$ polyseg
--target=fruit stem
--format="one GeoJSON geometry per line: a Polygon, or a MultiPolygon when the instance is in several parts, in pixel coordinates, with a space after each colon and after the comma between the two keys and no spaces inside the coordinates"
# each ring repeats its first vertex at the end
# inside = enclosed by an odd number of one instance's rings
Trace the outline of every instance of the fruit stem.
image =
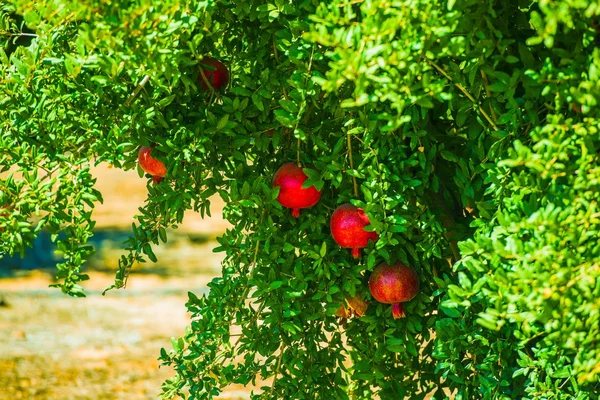
{"type": "Polygon", "coordinates": [[[352,251],[352,256],[355,258],[359,258],[360,256],[360,248],[353,248],[352,251]]]}
{"type": "Polygon", "coordinates": [[[392,314],[394,319],[403,318],[406,316],[403,310],[402,305],[401,303],[394,303],[392,306],[392,314]]]}
{"type": "Polygon", "coordinates": [[[298,137],[297,142],[297,164],[300,169],[302,167],[300,157],[300,151],[301,141],[300,137],[298,137]]]}
{"type": "Polygon", "coordinates": [[[163,179],[163,177],[157,176],[152,176],[152,180],[154,184],[159,184],[163,179]]]}
{"type": "Polygon", "coordinates": [[[298,218],[300,214],[300,209],[298,208],[293,208],[292,211],[292,215],[294,218],[298,218]]]}
{"type": "MultiPolygon", "coordinates": [[[[354,166],[352,153],[352,149],[351,138],[349,134],[347,134],[348,153],[350,165],[350,169],[354,170],[354,166]]],[[[353,189],[355,198],[358,198],[358,188],[356,178],[355,176],[352,176],[353,184],[353,189]]]]}

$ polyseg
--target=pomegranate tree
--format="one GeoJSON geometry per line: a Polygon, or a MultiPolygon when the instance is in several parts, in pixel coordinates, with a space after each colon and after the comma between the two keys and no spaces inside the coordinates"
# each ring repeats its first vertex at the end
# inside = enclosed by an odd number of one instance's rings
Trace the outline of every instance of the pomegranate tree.
{"type": "Polygon", "coordinates": [[[363,228],[371,223],[362,209],[351,204],[347,203],[340,206],[336,209],[332,215],[330,225],[332,235],[336,243],[342,247],[352,249],[352,256],[357,259],[360,255],[360,249],[368,245],[369,240],[376,242],[379,236],[376,232],[367,232],[363,228]]]}
{"type": "Polygon", "coordinates": [[[138,156],[138,161],[143,171],[151,175],[153,180],[154,184],[160,183],[165,176],[167,171],[166,167],[164,163],[151,156],[152,148],[147,146],[140,147],[140,150],[138,156]]]}
{"type": "Polygon", "coordinates": [[[401,303],[406,302],[412,299],[417,295],[420,286],[419,277],[414,268],[406,266],[400,263],[396,263],[392,265],[382,263],[374,269],[369,280],[369,287],[371,294],[375,300],[385,304],[392,304],[392,316],[396,319],[405,317],[401,303]]]}
{"type": "Polygon", "coordinates": [[[203,90],[209,89],[206,81],[217,91],[225,87],[229,81],[229,73],[227,67],[220,60],[210,57],[205,57],[200,62],[202,65],[198,79],[202,86],[203,90]],[[202,78],[202,73],[206,79],[202,78]]]}
{"type": "Polygon", "coordinates": [[[280,167],[275,174],[273,181],[273,187],[279,187],[280,191],[277,199],[282,206],[292,209],[292,216],[296,218],[300,215],[300,209],[314,206],[319,200],[322,193],[313,186],[306,188],[302,187],[308,177],[299,166],[294,163],[287,163],[280,167]]]}

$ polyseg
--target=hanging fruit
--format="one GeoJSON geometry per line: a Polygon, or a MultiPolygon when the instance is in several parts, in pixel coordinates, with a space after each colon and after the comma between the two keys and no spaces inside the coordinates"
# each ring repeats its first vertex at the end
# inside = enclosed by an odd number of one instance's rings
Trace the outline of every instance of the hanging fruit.
{"type": "Polygon", "coordinates": [[[153,180],[153,183],[156,184],[160,183],[165,176],[167,171],[164,163],[151,156],[152,148],[147,146],[140,147],[140,150],[138,156],[138,161],[143,171],[151,175],[153,180]]]}
{"type": "Polygon", "coordinates": [[[209,89],[206,81],[208,81],[214,90],[218,91],[225,87],[229,81],[229,73],[226,66],[219,60],[211,57],[205,57],[200,61],[201,67],[200,73],[198,77],[198,80],[201,84],[203,90],[209,89]],[[202,76],[203,73],[206,80],[202,76]]]}
{"type": "Polygon", "coordinates": [[[390,265],[383,263],[374,269],[369,280],[369,287],[371,294],[375,300],[385,304],[392,304],[392,316],[396,319],[405,317],[401,303],[409,301],[417,295],[420,286],[419,277],[414,268],[406,266],[400,263],[390,265]]]}
{"type": "Polygon", "coordinates": [[[369,219],[362,209],[348,203],[340,206],[336,209],[332,215],[330,225],[332,235],[336,243],[342,247],[352,249],[352,256],[357,259],[360,255],[360,249],[367,246],[369,240],[376,242],[380,236],[375,232],[368,232],[364,230],[364,227],[370,224],[369,219]]]}
{"type": "Polygon", "coordinates": [[[301,187],[308,177],[299,166],[294,163],[287,163],[280,167],[276,173],[273,180],[273,187],[280,187],[280,191],[277,199],[282,206],[292,209],[292,216],[296,218],[300,215],[300,209],[314,206],[319,200],[322,193],[313,186],[306,188],[301,187]]]}

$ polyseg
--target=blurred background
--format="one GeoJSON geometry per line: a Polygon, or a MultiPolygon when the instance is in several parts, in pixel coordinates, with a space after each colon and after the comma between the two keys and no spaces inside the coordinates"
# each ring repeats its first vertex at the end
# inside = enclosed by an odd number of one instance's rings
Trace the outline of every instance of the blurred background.
{"type": "MultiPolygon", "coordinates": [[[[56,258],[49,235],[41,235],[24,257],[0,258],[0,399],[129,399],[157,399],[162,382],[173,375],[173,371],[167,367],[160,368],[157,360],[161,347],[171,350],[170,338],[182,336],[190,319],[185,307],[188,290],[200,295],[206,292],[206,284],[220,273],[221,254],[211,252],[216,245],[215,238],[227,228],[227,222],[221,218],[223,204],[218,196],[212,200],[212,218],[202,219],[198,213],[189,212],[178,230],[169,232],[168,243],[154,248],[159,262],[138,264],[133,270],[126,289],[109,291],[105,297],[101,292],[113,282],[118,258],[123,253],[122,244],[130,234],[134,215],[147,198],[146,178],[140,178],[135,170],[125,171],[99,166],[91,171],[98,180],[96,187],[104,196],[104,204],[98,206],[94,213],[97,223],[92,243],[97,252],[86,268],[91,280],[82,283],[88,297],[80,299],[71,298],[47,286],[54,281],[56,258]]],[[[249,397],[244,387],[230,387],[220,398],[225,399],[244,399],[249,397]]]]}

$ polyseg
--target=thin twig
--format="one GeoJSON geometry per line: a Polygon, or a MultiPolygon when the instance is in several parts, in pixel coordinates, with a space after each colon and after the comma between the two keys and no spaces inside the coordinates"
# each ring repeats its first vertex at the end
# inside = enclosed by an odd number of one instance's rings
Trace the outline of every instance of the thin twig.
{"type": "MultiPolygon", "coordinates": [[[[254,248],[252,261],[248,268],[248,271],[243,272],[245,276],[249,276],[251,278],[255,267],[257,263],[257,260],[261,241],[262,240],[258,239],[254,248]]],[[[245,290],[240,298],[241,300],[240,304],[238,308],[247,300],[247,297],[251,289],[251,285],[248,284],[245,290]]],[[[264,306],[264,300],[259,309],[252,319],[249,325],[254,323],[258,317],[264,306]]],[[[266,214],[266,210],[263,210],[259,223],[262,224],[264,220],[266,214]]],[[[234,350],[241,341],[242,337],[241,336],[233,346],[234,350]]],[[[240,275],[241,277],[241,270],[240,275]]]]}
{"type": "Polygon", "coordinates": [[[205,74],[205,71],[202,67],[201,70],[200,75],[205,85],[210,89],[213,94],[215,93],[215,89],[214,88],[205,74]]]}
{"type": "Polygon", "coordinates": [[[434,62],[426,58],[423,59],[428,63],[436,69],[449,80],[454,83],[455,86],[472,102],[476,105],[481,113],[492,127],[495,130],[499,130],[496,124],[482,107],[478,103],[474,97],[459,83],[455,82],[445,71],[434,62]]]}
{"type": "MultiPolygon", "coordinates": [[[[351,170],[354,170],[354,166],[352,152],[352,147],[350,134],[347,134],[348,155],[349,157],[350,166],[351,170]]],[[[353,184],[353,189],[355,198],[358,198],[358,187],[357,183],[356,178],[353,174],[352,176],[353,184]]]]}
{"type": "Polygon", "coordinates": [[[439,218],[442,225],[445,231],[444,234],[448,242],[453,255],[455,262],[461,259],[459,250],[456,239],[454,237],[456,233],[456,221],[446,205],[445,201],[440,197],[442,193],[432,193],[429,197],[429,204],[437,208],[442,215],[439,218]]]}
{"type": "MultiPolygon", "coordinates": [[[[298,137],[297,142],[297,163],[298,167],[301,167],[300,153],[300,149],[301,143],[300,137],[298,137]]],[[[308,79],[310,79],[310,72],[312,68],[313,57],[314,55],[314,46],[313,46],[309,61],[308,70],[307,68],[308,79]]],[[[307,124],[310,117],[310,113],[312,112],[313,103],[309,107],[303,122],[304,126],[307,124]]],[[[278,59],[277,51],[274,40],[273,44],[276,57],[278,59]]],[[[303,107],[301,107],[301,110],[305,109],[306,105],[306,99],[304,99],[303,107]]],[[[300,123],[299,119],[296,124],[295,130],[297,130],[300,123]]],[[[287,100],[287,95],[284,87],[284,95],[287,100]]]]}
{"type": "MultiPolygon", "coordinates": [[[[253,260],[249,268],[248,275],[250,277],[252,277],[253,272],[257,262],[257,258],[259,250],[260,240],[261,239],[258,239],[255,246],[253,260]]],[[[248,294],[250,290],[250,285],[248,285],[242,297],[242,301],[246,301],[248,294]]]]}
{"type": "Polygon", "coordinates": [[[149,75],[145,75],[142,80],[135,89],[125,103],[126,106],[129,106],[133,101],[146,84],[149,81],[150,77],[149,75]]]}
{"type": "MultiPolygon", "coordinates": [[[[301,167],[300,154],[300,146],[301,142],[299,137],[297,143],[297,148],[296,150],[297,160],[296,160],[298,167],[301,167]]],[[[275,41],[274,37],[272,41],[273,52],[275,59],[280,64],[280,60],[278,52],[275,41]]],[[[285,87],[282,83],[282,89],[283,95],[286,100],[289,100],[289,98],[285,87]]],[[[297,129],[297,124],[296,127],[297,129]]]]}
{"type": "Polygon", "coordinates": [[[21,32],[17,33],[13,33],[8,31],[0,31],[0,35],[2,36],[15,37],[28,37],[37,38],[38,36],[37,34],[21,32]]]}
{"type": "MultiPolygon", "coordinates": [[[[377,152],[359,136],[356,136],[356,139],[361,142],[362,146],[370,151],[377,166],[378,177],[381,188],[384,188],[381,163],[379,162],[377,152]]],[[[385,196],[380,196],[380,202],[383,212],[384,216],[383,220],[387,220],[385,196]]]]}
{"type": "MultiPolygon", "coordinates": [[[[273,39],[272,42],[275,59],[276,59],[277,63],[280,63],[280,60],[277,48],[276,47],[275,39],[273,39]]],[[[286,90],[284,86],[282,84],[282,88],[283,94],[285,99],[288,100],[288,95],[286,90]]]]}
{"type": "MultiPolygon", "coordinates": [[[[259,246],[261,241],[259,238],[256,243],[254,251],[253,260],[250,266],[249,265],[249,270],[247,274],[247,276],[252,277],[253,271],[257,263],[257,259],[259,250],[259,246]]],[[[242,297],[242,301],[245,301],[250,290],[250,285],[248,285],[242,297]]],[[[261,225],[263,221],[266,214],[266,210],[263,210],[260,220],[261,225]]]]}
{"type": "Polygon", "coordinates": [[[280,355],[279,355],[275,372],[272,384],[270,390],[269,396],[272,398],[276,381],[277,381],[277,377],[280,371],[280,368],[285,348],[285,343],[283,343],[280,351],[280,355]]]}
{"type": "MultiPolygon", "coordinates": [[[[486,95],[490,100],[492,97],[491,92],[489,88],[489,84],[486,73],[482,70],[480,70],[480,71],[484,85],[485,91],[486,91],[486,95]]],[[[497,117],[491,103],[489,105],[491,116],[494,122],[498,121],[497,120],[497,117]]]]}

